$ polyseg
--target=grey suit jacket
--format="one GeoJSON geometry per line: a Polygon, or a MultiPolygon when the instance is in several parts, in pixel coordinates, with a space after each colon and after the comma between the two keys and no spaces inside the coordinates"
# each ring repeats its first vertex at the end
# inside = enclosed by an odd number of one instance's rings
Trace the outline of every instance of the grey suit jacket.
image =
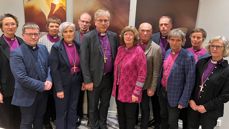
{"type": "MultiPolygon", "coordinates": [[[[102,49],[101,44],[99,39],[97,30],[95,29],[91,31],[84,35],[84,37],[80,47],[80,51],[81,67],[83,75],[84,81],[85,83],[89,83],[93,82],[95,87],[97,87],[99,86],[102,79],[104,68],[104,63],[102,49]]],[[[111,48],[112,56],[112,61],[114,62],[117,51],[118,45],[118,38],[116,33],[109,31],[107,31],[107,34],[111,48]]]]}
{"type": "Polygon", "coordinates": [[[51,81],[50,71],[48,65],[48,52],[47,48],[43,45],[38,45],[38,50],[37,48],[38,55],[36,60],[34,56],[31,51],[33,51],[26,44],[22,44],[21,46],[11,53],[10,58],[10,67],[15,79],[15,89],[12,101],[12,105],[13,104],[17,106],[22,106],[27,107],[32,105],[35,99],[38,92],[43,92],[44,90],[44,82],[47,80],[51,81]],[[43,69],[42,71],[41,73],[41,68],[43,69]]]}
{"type": "Polygon", "coordinates": [[[154,42],[150,40],[146,48],[144,53],[145,53],[147,60],[147,77],[145,83],[143,87],[144,90],[149,88],[153,88],[155,90],[158,83],[158,80],[160,76],[160,72],[162,63],[162,55],[161,50],[159,45],[158,45],[154,42]]]}

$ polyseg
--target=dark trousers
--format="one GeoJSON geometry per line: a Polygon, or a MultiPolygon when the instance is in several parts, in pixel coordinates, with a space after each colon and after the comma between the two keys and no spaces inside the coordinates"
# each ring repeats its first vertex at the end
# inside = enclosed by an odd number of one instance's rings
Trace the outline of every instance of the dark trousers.
{"type": "Polygon", "coordinates": [[[19,129],[20,127],[20,121],[21,117],[20,112],[20,108],[16,106],[12,105],[11,104],[12,97],[6,97],[3,99],[4,103],[2,104],[0,104],[0,127],[2,127],[8,129],[19,129]]]}
{"type": "Polygon", "coordinates": [[[53,89],[50,91],[48,91],[48,95],[47,106],[46,111],[44,117],[44,124],[49,124],[50,120],[54,121],[56,117],[55,104],[53,93],[53,89]]]}
{"type": "Polygon", "coordinates": [[[156,127],[157,126],[160,125],[160,107],[158,95],[156,93],[157,92],[156,90],[154,95],[155,96],[149,97],[151,98],[152,108],[153,114],[153,118],[155,122],[156,127]]]}
{"type": "Polygon", "coordinates": [[[141,115],[141,129],[148,129],[148,123],[150,114],[150,110],[149,103],[150,98],[147,94],[147,90],[143,90],[142,97],[142,102],[140,103],[141,115]]]}
{"type": "Polygon", "coordinates": [[[188,111],[188,129],[199,129],[200,124],[202,127],[202,129],[214,129],[215,125],[216,127],[218,117],[209,117],[209,115],[207,115],[207,113],[202,114],[189,108],[188,111]]]}
{"type": "MultiPolygon", "coordinates": [[[[80,91],[79,100],[77,107],[77,117],[81,119],[82,118],[84,114],[83,113],[83,108],[84,100],[84,96],[87,91],[80,91]]],[[[89,111],[89,106],[87,106],[87,114],[89,111]]],[[[88,98],[88,93],[87,96],[87,103],[89,101],[88,98]]],[[[88,113],[87,116],[88,118],[88,113]]]]}
{"type": "Polygon", "coordinates": [[[128,103],[120,102],[120,101],[116,99],[117,109],[118,115],[119,129],[134,129],[135,124],[136,120],[137,112],[136,112],[138,105],[138,103],[128,103]]]}
{"type": "Polygon", "coordinates": [[[77,107],[79,96],[79,95],[81,88],[81,82],[79,81],[73,81],[68,85],[64,86],[64,98],[62,99],[57,98],[56,94],[54,95],[56,108],[56,119],[55,126],[56,124],[56,129],[74,129],[76,128],[77,112],[77,107]]]}
{"type": "Polygon", "coordinates": [[[110,102],[111,93],[112,91],[113,79],[112,74],[106,74],[108,75],[104,75],[100,85],[96,87],[93,87],[93,90],[88,92],[89,100],[89,125],[91,128],[92,129],[107,129],[107,122],[106,124],[107,118],[108,110],[110,102]]]}
{"type": "Polygon", "coordinates": [[[180,111],[181,110],[176,107],[173,107],[169,106],[168,99],[167,100],[167,95],[166,91],[162,90],[161,91],[160,93],[159,91],[159,98],[160,108],[160,112],[161,120],[160,129],[178,129],[178,122],[180,111]]]}
{"type": "Polygon", "coordinates": [[[21,122],[20,129],[43,129],[43,118],[46,110],[47,98],[47,94],[45,93],[38,93],[33,104],[29,107],[20,107],[21,115],[21,122]]]}
{"type": "Polygon", "coordinates": [[[187,129],[187,114],[188,108],[184,108],[182,109],[181,110],[179,118],[182,120],[183,125],[183,129],[187,129]]]}

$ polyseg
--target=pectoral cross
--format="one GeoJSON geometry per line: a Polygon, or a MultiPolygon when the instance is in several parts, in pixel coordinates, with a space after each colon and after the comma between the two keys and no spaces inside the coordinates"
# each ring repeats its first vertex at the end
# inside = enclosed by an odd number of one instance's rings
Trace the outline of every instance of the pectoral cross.
{"type": "Polygon", "coordinates": [[[104,63],[107,63],[107,59],[108,59],[104,54],[104,63]]]}
{"type": "Polygon", "coordinates": [[[77,71],[77,67],[74,65],[72,68],[73,72],[75,73],[77,71]]]}
{"type": "Polygon", "coordinates": [[[204,87],[202,83],[199,87],[200,87],[200,92],[202,92],[204,87]]]}

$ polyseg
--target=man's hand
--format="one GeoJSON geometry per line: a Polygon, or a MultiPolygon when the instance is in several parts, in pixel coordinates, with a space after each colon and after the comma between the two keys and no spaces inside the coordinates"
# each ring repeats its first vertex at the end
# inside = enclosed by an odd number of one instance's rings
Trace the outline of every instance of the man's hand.
{"type": "Polygon", "coordinates": [[[60,92],[57,92],[56,96],[57,94],[57,98],[62,99],[64,98],[64,92],[62,91],[58,91],[60,92]]]}
{"type": "Polygon", "coordinates": [[[178,104],[178,109],[183,109],[184,107],[182,105],[178,104]]]}
{"type": "Polygon", "coordinates": [[[93,89],[93,83],[92,82],[90,83],[85,83],[84,86],[86,90],[92,91],[93,89]]]}
{"type": "Polygon", "coordinates": [[[4,103],[3,100],[3,96],[0,92],[0,103],[4,103]]]}
{"type": "Polygon", "coordinates": [[[52,82],[47,80],[44,82],[44,90],[47,91],[51,89],[52,87],[52,82]]]}
{"type": "Polygon", "coordinates": [[[148,88],[147,91],[147,95],[150,96],[150,97],[154,95],[155,91],[153,88],[148,88]]]}

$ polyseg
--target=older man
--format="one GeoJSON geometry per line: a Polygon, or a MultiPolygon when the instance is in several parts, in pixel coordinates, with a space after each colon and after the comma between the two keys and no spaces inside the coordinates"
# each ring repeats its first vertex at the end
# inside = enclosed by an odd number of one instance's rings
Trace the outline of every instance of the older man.
{"type": "Polygon", "coordinates": [[[158,88],[160,108],[161,124],[161,129],[178,129],[178,120],[180,112],[180,110],[188,106],[188,102],[194,85],[195,79],[195,61],[193,55],[186,50],[182,48],[185,42],[185,36],[184,32],[179,29],[174,29],[169,32],[168,37],[168,41],[170,45],[171,49],[170,49],[166,52],[165,57],[163,61],[162,72],[162,76],[160,81],[160,85],[158,88]]]}
{"type": "MultiPolygon", "coordinates": [[[[145,52],[145,54],[147,58],[147,77],[145,83],[143,87],[142,101],[140,105],[141,105],[141,113],[142,117],[141,122],[141,129],[147,129],[148,127],[149,116],[150,112],[149,103],[150,97],[155,95],[155,92],[160,72],[162,60],[162,55],[161,51],[160,46],[151,40],[152,32],[152,25],[148,23],[145,22],[140,24],[139,28],[140,40],[140,44],[139,44],[145,52]]],[[[158,125],[155,125],[155,128],[158,128],[158,125]]]]}
{"type": "Polygon", "coordinates": [[[80,48],[81,52],[81,65],[84,81],[83,89],[88,90],[89,95],[89,117],[90,125],[91,129],[107,129],[106,120],[107,120],[107,116],[112,89],[113,81],[113,63],[117,52],[118,44],[118,38],[116,33],[107,30],[110,24],[110,14],[108,10],[98,9],[94,15],[95,25],[95,29],[91,31],[84,35],[83,41],[80,48]]]}
{"type": "Polygon", "coordinates": [[[52,86],[51,77],[49,73],[48,60],[48,52],[47,48],[43,45],[39,45],[37,44],[39,37],[39,26],[33,23],[28,23],[23,26],[23,33],[22,35],[25,43],[18,48],[13,51],[10,56],[10,64],[11,70],[15,79],[15,89],[12,101],[12,104],[20,107],[21,115],[21,122],[20,129],[43,129],[43,117],[46,109],[47,99],[47,95],[46,91],[50,90],[52,86]]]}

